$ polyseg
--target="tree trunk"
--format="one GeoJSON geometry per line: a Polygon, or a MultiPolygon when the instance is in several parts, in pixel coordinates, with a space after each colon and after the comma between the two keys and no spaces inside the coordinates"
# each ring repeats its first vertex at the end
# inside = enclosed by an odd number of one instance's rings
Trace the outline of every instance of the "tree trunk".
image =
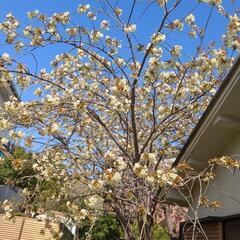
{"type": "Polygon", "coordinates": [[[142,218],[139,222],[138,220],[138,225],[140,233],[141,233],[142,230],[143,232],[143,233],[140,239],[141,240],[152,240],[152,236],[153,224],[153,218],[149,215],[148,214],[147,219],[145,223],[145,226],[143,226],[144,222],[142,218]]]}
{"type": "Polygon", "coordinates": [[[77,224],[76,227],[74,235],[74,240],[79,240],[79,228],[77,224]]]}
{"type": "Polygon", "coordinates": [[[171,217],[170,208],[167,204],[163,209],[166,223],[167,230],[169,234],[170,238],[170,240],[176,240],[177,238],[176,233],[174,231],[174,227],[173,222],[171,217]]]}
{"type": "Polygon", "coordinates": [[[117,207],[113,206],[115,207],[113,208],[116,214],[116,216],[121,225],[123,231],[125,236],[124,235],[124,239],[129,240],[136,240],[136,239],[133,234],[129,226],[129,223],[125,217],[120,211],[117,207]]]}

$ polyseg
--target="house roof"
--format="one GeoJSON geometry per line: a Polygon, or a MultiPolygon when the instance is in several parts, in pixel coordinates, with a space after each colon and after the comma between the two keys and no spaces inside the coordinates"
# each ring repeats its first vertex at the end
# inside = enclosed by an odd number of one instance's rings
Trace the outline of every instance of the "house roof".
{"type": "Polygon", "coordinates": [[[212,147],[216,148],[219,147],[217,151],[212,151],[216,154],[220,154],[229,142],[235,135],[237,131],[235,130],[240,130],[240,109],[237,102],[240,102],[240,55],[235,61],[233,65],[227,74],[220,86],[217,92],[213,98],[186,142],[178,156],[172,166],[178,165],[178,163],[189,160],[189,158],[196,158],[198,162],[202,156],[206,157],[211,154],[206,154],[207,150],[203,149],[208,149],[212,147]],[[204,154],[198,154],[194,156],[194,151],[197,152],[197,148],[201,148],[204,154]],[[224,144],[221,144],[219,141],[221,137],[224,144]],[[210,142],[214,140],[214,143],[210,142]],[[210,137],[208,140],[207,136],[210,137]],[[214,134],[216,135],[214,138],[214,134]]]}

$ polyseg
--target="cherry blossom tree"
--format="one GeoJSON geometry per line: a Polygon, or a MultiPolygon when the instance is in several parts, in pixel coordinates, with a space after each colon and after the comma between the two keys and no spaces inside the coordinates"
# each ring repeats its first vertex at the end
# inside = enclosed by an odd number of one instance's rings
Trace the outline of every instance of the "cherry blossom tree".
{"type": "MultiPolygon", "coordinates": [[[[240,46],[240,20],[236,12],[225,10],[221,0],[194,1],[194,5],[181,0],[131,1],[131,7],[124,9],[124,1],[106,0],[94,1],[93,6],[87,3],[79,5],[75,12],[61,12],[48,16],[38,11],[28,12],[29,25],[21,26],[18,20],[10,13],[0,25],[0,29],[5,35],[5,42],[16,50],[16,55],[6,53],[1,56],[0,77],[1,85],[10,90],[15,85],[21,97],[12,97],[2,107],[0,115],[0,129],[9,131],[10,139],[32,150],[35,162],[33,168],[39,181],[55,182],[58,190],[52,188],[51,200],[57,202],[65,200],[70,215],[78,224],[87,217],[92,220],[103,210],[97,203],[100,199],[104,207],[115,213],[123,229],[125,239],[150,239],[155,222],[153,217],[159,205],[166,202],[166,193],[171,189],[181,187],[191,181],[208,181],[212,179],[211,173],[213,165],[201,173],[194,173],[188,165],[181,165],[178,169],[170,167],[171,159],[176,156],[230,67],[240,46]],[[212,19],[216,15],[228,24],[217,43],[213,42],[208,31],[212,19]],[[148,23],[152,33],[146,37],[140,23],[152,8],[157,8],[161,16],[154,19],[154,23],[148,23]],[[47,53],[50,48],[61,50],[61,54],[54,56],[51,61],[38,70],[39,52],[47,53]],[[205,20],[198,21],[196,16],[200,8],[205,10],[205,20]],[[137,223],[139,230],[139,236],[135,236],[132,229],[132,223],[137,223]],[[73,195],[71,189],[77,186],[85,190],[73,195]],[[27,55],[32,63],[24,60],[27,55]]],[[[219,206],[216,202],[210,204],[213,208],[219,206]]],[[[41,195],[41,189],[36,188],[34,191],[41,195]]],[[[8,140],[2,137],[1,141],[4,145],[8,140]]],[[[10,209],[9,204],[5,203],[5,208],[10,209]]]]}

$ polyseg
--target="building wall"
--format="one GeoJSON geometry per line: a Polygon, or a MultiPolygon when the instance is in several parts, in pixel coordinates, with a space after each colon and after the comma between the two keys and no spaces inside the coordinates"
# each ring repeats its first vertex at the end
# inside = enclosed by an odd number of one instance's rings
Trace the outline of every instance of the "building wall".
{"type": "Polygon", "coordinates": [[[15,201],[20,201],[24,199],[23,195],[21,194],[19,189],[14,189],[7,185],[0,185],[0,205],[2,201],[3,202],[7,199],[15,201]]]}
{"type": "MultiPolygon", "coordinates": [[[[18,193],[20,192],[16,191],[10,187],[6,185],[0,185],[0,204],[6,199],[10,199],[18,201],[23,199],[23,197],[18,193]]],[[[9,90],[3,87],[0,87],[0,106],[2,106],[8,99],[10,95],[9,90]]],[[[5,138],[9,138],[8,132],[6,131],[0,131],[0,138],[5,137],[5,138]]],[[[5,153],[1,147],[0,145],[0,151],[1,151],[5,153]]],[[[1,212],[1,208],[0,210],[1,212]]]]}
{"type": "MultiPolygon", "coordinates": [[[[4,102],[8,101],[8,99],[10,95],[9,90],[5,89],[7,88],[1,87],[0,88],[0,105],[1,107],[4,103],[4,102]]],[[[8,132],[6,131],[0,131],[0,138],[2,137],[9,138],[8,132]]]]}
{"type": "MultiPolygon", "coordinates": [[[[225,216],[237,214],[240,214],[240,170],[231,171],[227,169],[221,168],[217,168],[215,172],[217,176],[213,182],[207,190],[206,195],[210,201],[218,200],[222,203],[222,208],[214,211],[209,208],[201,207],[198,210],[198,218],[202,218],[210,216],[225,216]]],[[[240,159],[240,134],[238,134],[229,144],[225,150],[223,155],[231,156],[236,159],[240,159]]],[[[198,201],[199,191],[199,187],[196,187],[194,192],[195,204],[194,209],[196,206],[196,202],[198,201]]],[[[195,216],[191,213],[190,213],[193,218],[195,216]]]]}

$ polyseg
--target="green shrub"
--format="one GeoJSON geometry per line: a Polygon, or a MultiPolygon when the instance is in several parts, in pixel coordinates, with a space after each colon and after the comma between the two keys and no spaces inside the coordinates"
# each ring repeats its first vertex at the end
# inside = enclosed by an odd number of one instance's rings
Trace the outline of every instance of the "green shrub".
{"type": "MultiPolygon", "coordinates": [[[[107,215],[100,216],[92,228],[91,233],[91,240],[110,240],[119,239],[117,240],[123,239],[123,237],[121,227],[115,216],[111,214],[107,214],[107,215]]],[[[155,225],[153,229],[153,238],[150,240],[168,240],[170,239],[168,233],[165,228],[162,227],[158,225],[155,225]]],[[[90,231],[91,225],[89,220],[84,220],[79,228],[79,232],[80,240],[86,240],[88,232],[90,231]]],[[[139,231],[137,225],[138,224],[132,224],[132,229],[136,236],[139,236],[139,231]]]]}
{"type": "Polygon", "coordinates": [[[32,167],[33,163],[32,156],[32,154],[27,152],[22,148],[21,147],[17,147],[15,148],[14,148],[9,157],[3,157],[3,160],[1,160],[0,165],[0,184],[7,184],[11,185],[15,187],[23,188],[27,188],[25,187],[31,188],[32,186],[36,186],[38,180],[34,177],[30,178],[25,178],[28,176],[32,176],[35,174],[32,167]],[[25,162],[23,163],[21,168],[15,168],[13,163],[18,161],[21,162],[25,162]]]}
{"type": "MultiPolygon", "coordinates": [[[[155,225],[153,228],[153,235],[151,240],[168,240],[170,239],[167,230],[159,225],[155,225]]],[[[135,224],[132,224],[132,231],[133,231],[135,236],[138,237],[140,235],[137,223],[133,223],[135,224]]]]}
{"type": "Polygon", "coordinates": [[[153,240],[168,240],[170,239],[169,236],[168,232],[162,227],[158,225],[155,225],[153,231],[153,240]]]}
{"type": "MultiPolygon", "coordinates": [[[[91,231],[91,239],[94,240],[108,240],[121,239],[121,228],[115,216],[110,214],[100,216],[95,223],[91,231]]],[[[85,240],[89,231],[91,226],[89,221],[85,220],[81,225],[79,231],[80,240],[85,240]]]]}

